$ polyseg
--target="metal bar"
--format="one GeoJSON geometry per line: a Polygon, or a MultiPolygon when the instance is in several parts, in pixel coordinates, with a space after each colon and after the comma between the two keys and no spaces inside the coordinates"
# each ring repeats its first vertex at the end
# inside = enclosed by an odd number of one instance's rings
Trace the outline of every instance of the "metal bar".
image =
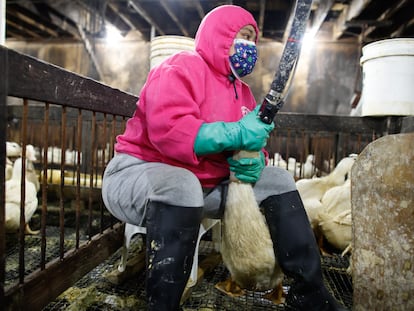
{"type": "Polygon", "coordinates": [[[80,235],[79,236],[80,224],[80,204],[81,206],[80,197],[81,195],[80,184],[81,152],[80,152],[82,144],[82,110],[78,109],[77,131],[76,148],[77,152],[76,163],[76,249],[80,248],[79,247],[80,235]]]}
{"type": "Polygon", "coordinates": [[[59,255],[62,261],[65,252],[64,245],[64,219],[65,210],[64,205],[64,191],[65,183],[64,185],[65,180],[64,169],[65,158],[66,142],[66,108],[67,107],[63,106],[61,115],[62,119],[61,126],[61,137],[60,135],[61,142],[61,146],[60,173],[60,187],[59,191],[60,195],[59,204],[60,209],[59,210],[59,219],[60,237],[59,242],[60,246],[59,255]]]}
{"type": "MultiPolygon", "coordinates": [[[[4,256],[6,247],[5,222],[5,179],[6,157],[7,124],[7,103],[8,81],[8,52],[0,49],[0,73],[5,73],[0,79],[0,255],[0,284],[4,284],[5,278],[5,267],[6,261],[4,256]]],[[[4,287],[0,285],[0,301],[4,301],[4,287]]],[[[1,0],[5,2],[5,0],[1,0]]]]}
{"type": "MultiPolygon", "coordinates": [[[[106,113],[104,113],[103,122],[103,130],[104,144],[102,151],[101,165],[102,169],[104,169],[106,164],[106,160],[107,154],[106,155],[107,150],[108,134],[108,125],[107,123],[108,117],[106,113]]],[[[108,153],[108,157],[109,159],[109,155],[108,153]]],[[[109,139],[110,141],[110,138],[109,139]]]]}
{"type": "Polygon", "coordinates": [[[41,61],[34,58],[0,46],[0,51],[5,51],[9,54],[8,68],[10,68],[8,77],[9,81],[8,95],[20,98],[26,98],[34,100],[73,107],[88,110],[92,110],[130,117],[135,109],[138,97],[107,86],[92,79],[81,76],[58,67],[41,61]],[[114,101],[118,104],[113,105],[114,101]]]}
{"type": "Polygon", "coordinates": [[[49,140],[49,103],[45,103],[43,125],[44,129],[43,134],[44,138],[43,143],[43,165],[42,188],[42,204],[41,227],[41,259],[40,266],[41,270],[44,270],[46,266],[46,233],[47,211],[47,189],[48,181],[47,183],[48,173],[48,161],[47,157],[49,140]]]}
{"type": "Polygon", "coordinates": [[[25,215],[25,200],[26,196],[25,192],[26,186],[25,179],[26,181],[26,160],[27,126],[28,104],[27,99],[23,99],[23,114],[21,130],[22,151],[21,172],[21,177],[20,200],[20,215],[19,238],[19,283],[21,284],[24,282],[25,266],[24,250],[25,244],[25,222],[26,224],[25,215]]]}
{"type": "Polygon", "coordinates": [[[97,116],[95,112],[94,112],[92,116],[92,120],[93,124],[92,127],[92,134],[94,138],[93,142],[92,143],[92,153],[91,158],[92,162],[91,166],[90,185],[90,211],[93,212],[93,189],[95,185],[95,180],[96,182],[98,167],[97,156],[99,144],[99,137],[98,135],[99,131],[99,127],[97,123],[97,116]]]}
{"type": "MultiPolygon", "coordinates": [[[[110,140],[110,157],[108,158],[112,158],[114,156],[115,152],[115,145],[116,129],[117,119],[115,115],[112,115],[111,131],[110,140]]],[[[111,227],[113,226],[115,219],[113,216],[111,219],[111,227]]],[[[103,204],[102,204],[103,206],[105,205],[103,204]]]]}
{"type": "Polygon", "coordinates": [[[97,146],[96,139],[96,114],[97,113],[93,112],[92,117],[92,122],[91,137],[92,145],[91,147],[92,153],[90,161],[89,182],[89,188],[88,209],[88,226],[89,238],[91,238],[92,234],[91,235],[92,229],[92,204],[93,200],[92,195],[94,189],[93,188],[93,180],[95,168],[95,158],[97,146]]]}

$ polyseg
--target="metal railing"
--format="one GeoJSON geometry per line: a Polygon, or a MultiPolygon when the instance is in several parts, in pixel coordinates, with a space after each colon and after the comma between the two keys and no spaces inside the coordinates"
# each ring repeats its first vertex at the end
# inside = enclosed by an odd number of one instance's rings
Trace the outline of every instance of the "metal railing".
{"type": "Polygon", "coordinates": [[[108,214],[101,201],[100,188],[101,177],[106,164],[112,156],[115,136],[123,130],[126,118],[131,115],[138,98],[134,96],[9,49],[0,46],[1,95],[0,100],[1,113],[0,160],[1,164],[0,185],[1,194],[0,211],[0,277],[1,283],[0,294],[2,309],[24,309],[28,302],[32,310],[39,310],[83,275],[105,259],[122,245],[122,226],[108,214]],[[22,169],[21,180],[26,180],[33,172],[40,186],[35,194],[39,202],[32,219],[25,219],[26,199],[30,194],[25,182],[21,182],[16,194],[19,202],[11,202],[12,190],[5,192],[11,182],[6,181],[6,163],[13,164],[13,158],[7,159],[6,141],[15,142],[21,147],[22,169]],[[27,222],[40,231],[37,235],[26,235],[25,230],[27,222]],[[26,149],[29,144],[35,147],[36,160],[30,161],[26,149]],[[34,172],[29,171],[29,166],[33,166],[34,172]],[[18,214],[11,215],[12,208],[18,214]]]}

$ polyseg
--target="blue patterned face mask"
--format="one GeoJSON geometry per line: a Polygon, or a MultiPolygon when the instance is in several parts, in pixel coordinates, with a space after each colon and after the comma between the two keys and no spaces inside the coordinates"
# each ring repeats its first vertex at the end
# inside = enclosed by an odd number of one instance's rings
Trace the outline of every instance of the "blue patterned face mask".
{"type": "Polygon", "coordinates": [[[235,53],[229,57],[231,66],[234,73],[236,73],[240,78],[252,72],[253,69],[257,60],[257,50],[256,46],[254,42],[243,39],[235,39],[234,42],[235,53]]]}

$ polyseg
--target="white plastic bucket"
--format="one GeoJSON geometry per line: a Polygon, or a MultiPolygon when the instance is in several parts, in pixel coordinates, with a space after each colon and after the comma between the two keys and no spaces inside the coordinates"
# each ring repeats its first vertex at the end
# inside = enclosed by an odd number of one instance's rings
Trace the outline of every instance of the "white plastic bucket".
{"type": "Polygon", "coordinates": [[[414,115],[414,38],[397,38],[378,41],[367,45],[362,48],[362,55],[360,62],[362,66],[363,76],[363,85],[361,103],[362,105],[361,116],[407,115],[414,115]]]}
{"type": "Polygon", "coordinates": [[[161,36],[155,37],[151,40],[150,59],[150,68],[152,68],[160,63],[165,59],[170,56],[178,52],[186,50],[194,50],[194,39],[192,38],[181,36],[165,35],[167,36],[161,36]]]}

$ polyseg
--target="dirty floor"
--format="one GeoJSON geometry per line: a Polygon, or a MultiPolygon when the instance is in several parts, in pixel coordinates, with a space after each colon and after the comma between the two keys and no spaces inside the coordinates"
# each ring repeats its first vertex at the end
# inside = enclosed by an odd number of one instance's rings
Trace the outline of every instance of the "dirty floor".
{"type": "MultiPolygon", "coordinates": [[[[145,270],[133,275],[116,285],[111,282],[108,276],[114,273],[117,269],[120,257],[120,251],[117,251],[113,256],[98,266],[48,305],[43,311],[62,310],[84,311],[123,310],[146,310],[145,295],[145,270]]],[[[237,298],[231,298],[222,293],[215,288],[215,284],[226,279],[229,275],[227,270],[221,262],[214,267],[206,271],[203,278],[192,288],[188,298],[182,306],[184,311],[197,310],[201,311],[216,310],[224,311],[245,310],[259,311],[264,310],[290,310],[289,305],[276,305],[263,298],[264,293],[254,292],[249,292],[244,296],[237,298]]],[[[337,300],[348,308],[352,308],[352,282],[350,277],[346,272],[349,262],[349,257],[342,257],[338,254],[333,256],[322,256],[322,263],[325,282],[337,300]]],[[[208,241],[201,241],[199,256],[201,262],[213,252],[212,243],[208,241]]],[[[137,236],[133,241],[129,253],[129,258],[134,256],[142,247],[142,240],[137,236]]],[[[283,284],[285,289],[288,289],[290,280],[286,278],[283,284]]]]}

